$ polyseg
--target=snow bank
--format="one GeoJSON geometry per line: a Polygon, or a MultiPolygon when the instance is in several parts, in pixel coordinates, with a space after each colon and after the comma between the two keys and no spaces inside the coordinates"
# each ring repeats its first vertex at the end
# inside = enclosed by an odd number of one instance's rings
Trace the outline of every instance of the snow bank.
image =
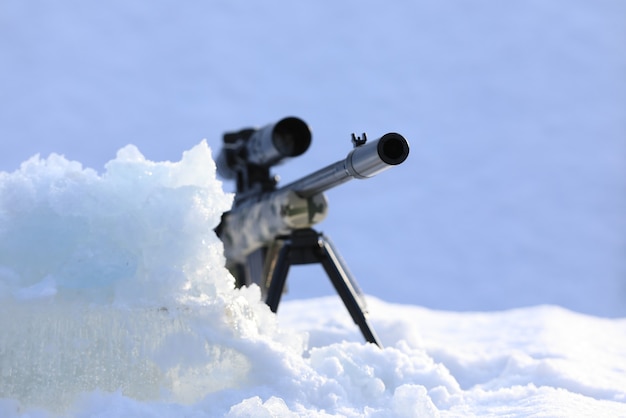
{"type": "Polygon", "coordinates": [[[568,416],[587,410],[606,415],[626,415],[626,322],[589,317],[550,307],[512,311],[500,314],[455,314],[390,304],[372,299],[372,320],[387,349],[365,344],[337,297],[284,303],[276,316],[261,302],[258,288],[234,290],[232,277],[225,271],[221,244],[213,232],[222,212],[230,207],[231,197],[222,192],[208,146],[203,142],[184,154],[180,162],[150,162],[133,145],[123,148],[102,175],[57,155],[31,158],[16,171],[0,175],[0,417],[226,416],[230,417],[317,416],[415,417],[502,414],[568,416]]]}
{"type": "Polygon", "coordinates": [[[3,287],[1,297],[23,300],[52,297],[96,303],[165,305],[207,295],[214,297],[233,286],[225,279],[207,280],[206,276],[225,275],[218,266],[222,263],[220,245],[212,230],[230,204],[230,197],[223,194],[220,183],[215,179],[215,168],[207,145],[203,143],[186,153],[180,163],[154,163],[146,160],[135,147],[129,146],[119,151],[116,159],[108,163],[103,176],[54,154],[45,160],[37,156],[25,162],[16,173],[0,173],[0,208],[2,240],[0,244],[0,262],[3,287]]]}
{"type": "MultiPolygon", "coordinates": [[[[253,290],[233,292],[233,279],[226,273],[220,243],[213,232],[222,212],[228,209],[232,198],[222,192],[208,146],[204,142],[184,154],[180,163],[154,163],[146,160],[132,145],[121,150],[102,176],[54,154],[46,159],[35,157],[24,163],[17,172],[0,174],[0,273],[2,378],[0,396],[15,398],[28,405],[45,406],[58,412],[74,401],[78,393],[94,390],[115,391],[122,387],[124,394],[140,399],[169,399],[187,403],[216,390],[239,386],[254,368],[253,359],[232,346],[230,340],[240,341],[243,336],[280,341],[272,317],[253,290]]],[[[283,343],[287,350],[291,344],[301,350],[302,340],[296,336],[283,343]]]]}

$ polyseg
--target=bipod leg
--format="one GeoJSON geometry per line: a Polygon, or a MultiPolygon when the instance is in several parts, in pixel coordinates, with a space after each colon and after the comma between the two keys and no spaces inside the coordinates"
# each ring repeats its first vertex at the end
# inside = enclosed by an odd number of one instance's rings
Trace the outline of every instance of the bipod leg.
{"type": "Polygon", "coordinates": [[[282,296],[287,277],[291,264],[290,258],[291,244],[291,240],[286,239],[276,256],[275,264],[271,273],[271,279],[268,291],[267,290],[266,303],[272,312],[276,313],[282,296]]]}
{"type": "Polygon", "coordinates": [[[366,304],[360,289],[336,250],[328,238],[312,229],[293,230],[290,235],[279,237],[276,241],[280,248],[277,253],[271,252],[272,256],[266,263],[271,266],[268,272],[270,279],[269,286],[265,300],[273,313],[277,311],[290,267],[294,265],[321,263],[331,282],[354,321],[360,329],[366,341],[373,343],[382,348],[381,344],[368,321],[366,304]]]}
{"type": "Polygon", "coordinates": [[[330,241],[324,235],[320,234],[319,238],[319,242],[322,252],[321,262],[333,285],[353,319],[360,329],[366,341],[373,343],[382,348],[382,345],[379,340],[373,329],[369,324],[366,314],[367,310],[363,296],[354,279],[336,250],[330,241]]]}

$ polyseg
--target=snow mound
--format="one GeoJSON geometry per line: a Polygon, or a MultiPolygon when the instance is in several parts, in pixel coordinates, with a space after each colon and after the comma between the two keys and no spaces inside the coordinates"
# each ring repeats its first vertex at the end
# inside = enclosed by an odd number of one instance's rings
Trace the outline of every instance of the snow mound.
{"type": "Polygon", "coordinates": [[[280,338],[273,316],[261,302],[255,288],[235,292],[232,277],[225,271],[221,243],[213,231],[223,211],[229,208],[232,197],[222,192],[208,146],[203,142],[184,154],[181,162],[150,163],[133,145],[122,149],[101,175],[55,154],[46,159],[34,156],[13,173],[0,173],[0,278],[2,378],[0,385],[0,397],[16,398],[27,405],[44,406],[59,411],[71,404],[79,393],[96,390],[111,392],[121,389],[124,395],[143,400],[167,399],[178,402],[192,402],[211,392],[241,386],[254,372],[254,358],[241,347],[242,341],[264,341],[283,344],[277,353],[290,349],[301,352],[304,340],[298,335],[280,338]]]}

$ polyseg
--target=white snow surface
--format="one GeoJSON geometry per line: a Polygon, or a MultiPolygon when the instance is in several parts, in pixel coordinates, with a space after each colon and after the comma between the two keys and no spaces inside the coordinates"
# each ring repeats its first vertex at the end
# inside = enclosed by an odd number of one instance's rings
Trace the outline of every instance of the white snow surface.
{"type": "Polygon", "coordinates": [[[67,0],[60,2],[5,0],[0,3],[0,333],[0,417],[361,416],[626,416],[626,53],[626,3],[620,0],[476,0],[289,2],[130,0],[67,0]],[[291,114],[307,120],[315,136],[307,154],[275,169],[284,184],[346,156],[352,131],[373,138],[395,130],[412,143],[407,162],[368,181],[354,181],[328,192],[331,214],[319,227],[332,238],[368,297],[371,321],[386,348],[366,344],[320,268],[299,267],[290,273],[289,289],[276,316],[261,303],[257,288],[236,290],[225,268],[221,245],[212,230],[231,203],[233,185],[216,180],[213,160],[225,131],[272,123],[291,114]]]}
{"type": "Polygon", "coordinates": [[[231,417],[320,416],[418,417],[429,416],[543,416],[626,415],[626,320],[596,318],[550,305],[492,313],[457,313],[389,303],[370,296],[371,320],[386,348],[364,343],[337,296],[285,302],[275,315],[261,302],[258,287],[235,290],[233,280],[223,265],[222,244],[212,231],[233,198],[222,191],[208,145],[202,142],[184,154],[179,162],[151,162],[133,146],[122,148],[101,174],[57,155],[31,158],[13,173],[0,172],[0,417],[136,417],[225,416],[231,417]]]}

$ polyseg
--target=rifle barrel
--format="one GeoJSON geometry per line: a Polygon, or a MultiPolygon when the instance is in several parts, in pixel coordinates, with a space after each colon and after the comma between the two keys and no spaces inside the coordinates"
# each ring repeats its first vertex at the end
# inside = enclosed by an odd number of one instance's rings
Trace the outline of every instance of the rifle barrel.
{"type": "Polygon", "coordinates": [[[407,140],[398,133],[387,133],[377,140],[355,147],[346,158],[280,188],[279,191],[292,190],[302,197],[310,197],[344,183],[354,178],[364,179],[372,177],[389,168],[405,161],[409,153],[409,145],[407,140]]]}

